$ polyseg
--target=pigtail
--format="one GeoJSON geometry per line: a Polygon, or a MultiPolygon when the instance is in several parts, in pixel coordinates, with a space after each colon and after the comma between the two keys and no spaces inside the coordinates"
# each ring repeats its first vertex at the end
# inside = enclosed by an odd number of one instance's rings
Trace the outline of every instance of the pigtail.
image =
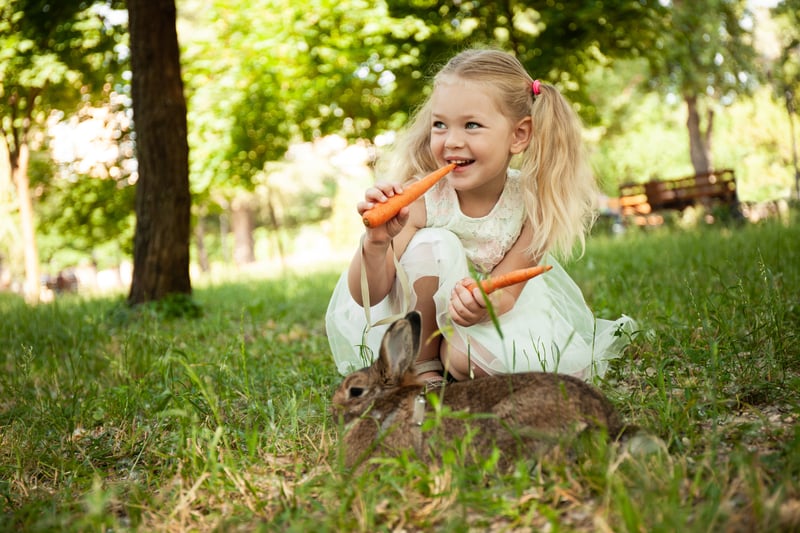
{"type": "Polygon", "coordinates": [[[597,189],[581,136],[582,126],[580,120],[565,98],[551,85],[537,84],[539,94],[535,96],[531,109],[533,128],[532,140],[522,159],[520,170],[524,184],[526,209],[532,226],[534,235],[528,249],[532,257],[540,259],[547,251],[566,259],[572,254],[577,239],[581,255],[585,249],[585,236],[593,221],[593,210],[597,189]]]}

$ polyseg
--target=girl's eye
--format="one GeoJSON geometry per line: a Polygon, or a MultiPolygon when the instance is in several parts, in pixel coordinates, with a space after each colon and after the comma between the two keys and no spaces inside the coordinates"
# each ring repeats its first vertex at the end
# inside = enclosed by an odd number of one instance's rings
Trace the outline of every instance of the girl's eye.
{"type": "Polygon", "coordinates": [[[476,129],[481,127],[481,125],[475,122],[468,122],[465,127],[467,128],[465,129],[476,129]]]}
{"type": "Polygon", "coordinates": [[[434,121],[433,126],[434,129],[445,129],[446,127],[444,123],[440,121],[434,121]]]}

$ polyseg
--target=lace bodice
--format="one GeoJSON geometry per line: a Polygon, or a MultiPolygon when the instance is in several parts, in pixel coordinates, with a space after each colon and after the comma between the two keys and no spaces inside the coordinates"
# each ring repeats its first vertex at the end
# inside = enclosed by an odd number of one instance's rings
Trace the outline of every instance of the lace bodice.
{"type": "Polygon", "coordinates": [[[509,169],[505,187],[498,201],[489,214],[483,217],[475,218],[468,217],[461,212],[456,192],[446,179],[441,180],[424,196],[427,215],[427,227],[445,228],[456,234],[462,242],[469,260],[481,273],[490,273],[502,259],[518,238],[525,219],[525,213],[519,172],[513,169],[509,169]]]}

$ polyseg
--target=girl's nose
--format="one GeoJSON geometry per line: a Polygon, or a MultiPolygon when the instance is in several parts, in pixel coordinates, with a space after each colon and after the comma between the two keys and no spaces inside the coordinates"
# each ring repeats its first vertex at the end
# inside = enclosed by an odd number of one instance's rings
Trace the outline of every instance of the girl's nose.
{"type": "Polygon", "coordinates": [[[449,130],[445,142],[445,148],[457,148],[463,146],[463,139],[461,135],[457,131],[453,130],[449,130]]]}

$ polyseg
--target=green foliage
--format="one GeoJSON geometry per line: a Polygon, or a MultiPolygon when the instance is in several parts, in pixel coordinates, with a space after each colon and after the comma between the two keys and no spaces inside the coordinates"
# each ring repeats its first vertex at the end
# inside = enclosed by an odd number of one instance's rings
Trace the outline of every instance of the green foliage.
{"type": "Polygon", "coordinates": [[[771,10],[777,21],[779,45],[779,55],[769,66],[769,77],[773,83],[777,98],[784,101],[791,112],[798,113],[800,106],[800,0],[784,0],[771,10]]]}
{"type": "Polygon", "coordinates": [[[647,54],[654,76],[651,81],[668,91],[672,90],[681,95],[707,95],[729,104],[736,94],[747,93],[755,86],[759,76],[755,59],[752,30],[754,22],[744,0],[705,0],[701,2],[673,2],[663,21],[663,28],[655,47],[649,50],[647,54]]]}
{"type": "Polygon", "coordinates": [[[592,120],[596,111],[592,106],[584,81],[592,65],[609,61],[613,58],[638,56],[651,47],[657,38],[665,8],[658,2],[617,0],[610,2],[596,2],[574,5],[558,2],[538,3],[534,6],[527,2],[462,2],[454,4],[433,4],[427,1],[411,0],[398,1],[388,0],[389,14],[397,20],[411,19],[417,22],[414,32],[393,35],[390,43],[413,59],[405,69],[396,73],[398,78],[406,83],[401,90],[419,94],[419,80],[434,72],[437,66],[460,49],[472,45],[495,45],[514,52],[532,75],[556,84],[578,105],[584,117],[592,120]]]}
{"type": "MultiPolygon", "coordinates": [[[[617,61],[612,69],[597,67],[587,77],[587,87],[600,113],[596,124],[586,129],[592,164],[606,195],[617,196],[620,183],[676,178],[692,175],[693,169],[686,156],[688,141],[685,106],[676,97],[647,91],[647,63],[641,59],[633,61],[617,61]]],[[[789,197],[793,180],[791,128],[783,104],[770,99],[769,89],[761,88],[747,98],[739,98],[717,115],[712,139],[712,152],[716,168],[733,168],[736,174],[739,199],[748,202],[763,202],[789,197]]]]}
{"type": "Polygon", "coordinates": [[[142,304],[137,309],[138,312],[149,311],[154,313],[161,320],[177,318],[202,318],[202,308],[193,299],[191,295],[176,293],[170,294],[159,300],[142,304]]]}
{"type": "Polygon", "coordinates": [[[426,2],[391,2],[374,4],[357,0],[338,2],[322,0],[303,5],[282,0],[241,0],[237,3],[219,2],[199,10],[196,2],[185,0],[181,38],[184,48],[184,69],[189,96],[193,189],[200,194],[231,187],[253,188],[253,177],[264,169],[267,162],[280,160],[292,142],[309,140],[335,132],[354,138],[374,138],[377,134],[400,127],[410,111],[426,95],[428,77],[450,54],[471,43],[497,45],[516,52],[532,72],[561,86],[581,103],[585,116],[595,116],[583,82],[590,64],[610,57],[636,54],[654,40],[654,21],[662,11],[661,4],[626,0],[588,5],[576,12],[559,4],[533,9],[519,2],[477,4],[466,2],[434,9],[426,2]]]}
{"type": "Polygon", "coordinates": [[[336,194],[337,180],[329,169],[322,169],[300,163],[295,165],[277,164],[267,165],[267,171],[257,177],[257,192],[263,206],[261,216],[263,225],[271,230],[286,229],[296,229],[307,224],[321,221],[329,217],[332,209],[329,200],[336,194]]]}
{"type": "Polygon", "coordinates": [[[666,103],[657,93],[642,94],[642,86],[635,81],[641,77],[640,63],[630,70],[623,68],[619,73],[600,68],[590,75],[589,88],[594,90],[601,110],[601,125],[588,129],[592,165],[606,195],[618,197],[618,186],[623,183],[646,181],[652,179],[669,179],[691,174],[692,170],[685,156],[688,143],[683,109],[679,105],[666,103]],[[632,78],[625,76],[632,72],[632,78]]]}
{"type": "MultiPolygon", "coordinates": [[[[300,4],[286,0],[239,0],[235,2],[179,0],[180,36],[186,93],[189,100],[191,185],[197,216],[216,217],[244,189],[261,203],[258,222],[270,230],[294,228],[338,214],[330,202],[346,202],[347,216],[351,219],[354,194],[360,194],[328,160],[320,163],[318,154],[304,155],[311,163],[296,166],[300,171],[288,175],[282,162],[289,144],[338,132],[354,138],[369,138],[401,126],[410,110],[424,97],[428,79],[442,61],[464,46],[493,44],[516,52],[533,74],[555,83],[572,98],[588,125],[594,165],[607,193],[615,195],[618,182],[689,174],[683,112],[677,105],[674,92],[701,70],[722,97],[742,88],[736,69],[744,70],[754,80],[746,13],[741,2],[662,3],[623,0],[574,6],[557,2],[533,6],[522,2],[437,4],[425,1],[379,2],[318,0],[300,4]],[[650,93],[657,84],[671,94],[664,100],[650,93]],[[651,64],[660,75],[650,76],[651,64]]],[[[128,91],[117,75],[126,67],[120,53],[128,37],[102,6],[124,9],[124,2],[55,2],[15,0],[2,4],[0,60],[4,96],[28,83],[34,92],[18,92],[13,113],[0,102],[4,126],[23,124],[28,110],[40,122],[51,108],[71,109],[76,103],[128,91]],[[40,94],[39,83],[47,79],[47,92],[40,94]]],[[[67,246],[87,250],[101,240],[117,238],[116,250],[127,252],[132,228],[129,191],[73,173],[74,184],[52,179],[54,173],[46,164],[33,170],[38,190],[37,221],[44,260],[63,254],[67,246]]],[[[743,200],[765,200],[784,196],[791,158],[784,120],[756,96],[755,103],[737,101],[718,117],[713,147],[718,165],[735,168],[743,200]],[[748,143],[741,142],[741,131],[748,131],[748,143]]],[[[778,5],[787,80],[791,81],[796,52],[795,0],[778,5]]],[[[8,257],[10,238],[2,243],[8,257]]]]}
{"type": "Polygon", "coordinates": [[[182,41],[184,48],[184,69],[189,98],[193,185],[195,191],[204,192],[210,187],[253,187],[252,177],[265,169],[266,162],[280,161],[291,143],[310,140],[332,132],[341,132],[355,138],[370,137],[385,127],[384,119],[392,113],[386,106],[392,85],[384,86],[380,74],[386,68],[382,65],[370,65],[373,47],[380,43],[380,36],[387,23],[380,15],[380,8],[358,0],[344,2],[318,1],[312,5],[273,0],[242,0],[236,5],[222,1],[185,21],[182,41]],[[226,46],[220,51],[219,42],[226,46]]]}
{"type": "Polygon", "coordinates": [[[121,252],[129,256],[132,252],[134,225],[134,182],[136,178],[131,113],[125,106],[130,100],[117,93],[111,93],[109,103],[100,107],[85,105],[76,113],[63,120],[49,120],[49,153],[34,151],[29,170],[30,186],[37,191],[36,206],[37,244],[43,261],[56,269],[75,265],[74,257],[86,259],[102,249],[115,248],[117,252],[111,261],[118,261],[121,252]],[[73,262],[62,263],[56,256],[73,258],[73,262]]]}
{"type": "MultiPolygon", "coordinates": [[[[765,87],[755,93],[751,99],[738,102],[728,108],[727,114],[719,116],[714,145],[715,159],[720,162],[720,167],[730,167],[736,169],[738,191],[741,200],[761,202],[792,197],[794,170],[792,130],[784,103],[770,98],[770,89],[765,87]]],[[[794,117],[796,129],[798,117],[794,117]]]]}
{"type": "MultiPolygon", "coordinates": [[[[800,224],[796,210],[787,220],[732,228],[714,226],[692,231],[660,230],[591,237],[585,257],[567,266],[598,316],[615,317],[624,312],[636,318],[642,331],[625,355],[614,363],[602,387],[627,418],[650,433],[623,448],[589,437],[576,443],[577,454],[551,454],[537,462],[524,458],[508,473],[498,471],[495,452],[475,449],[468,438],[458,442],[436,441],[441,465],[409,455],[375,461],[376,470],[353,474],[343,470],[339,458],[337,422],[329,416],[329,398],[340,379],[331,360],[323,325],[325,307],[340,270],[196,286],[192,303],[202,316],[172,312],[187,302],[130,309],[119,300],[66,297],[32,308],[13,296],[0,293],[0,428],[0,528],[7,530],[196,530],[333,531],[430,530],[701,531],[740,528],[753,531],[790,530],[800,475],[800,435],[795,422],[800,413],[800,272],[797,268],[800,224]]],[[[436,432],[436,415],[424,427],[436,432]]]]}
{"type": "MultiPolygon", "coordinates": [[[[0,5],[0,95],[0,115],[3,121],[3,132],[10,133],[13,128],[20,128],[25,117],[31,117],[35,108],[41,113],[34,118],[41,120],[50,109],[71,109],[91,94],[97,94],[121,66],[115,47],[122,42],[124,34],[115,26],[106,22],[101,14],[91,8],[96,2],[48,2],[40,0],[9,0],[0,5]]],[[[16,148],[16,143],[11,141],[8,146],[16,148]]]]}
{"type": "MultiPolygon", "coordinates": [[[[16,171],[17,185],[25,192],[15,200],[22,203],[28,194],[26,161],[19,156],[40,149],[40,142],[32,133],[44,130],[45,122],[53,110],[72,111],[84,103],[107,98],[115,78],[123,66],[118,47],[124,44],[125,34],[116,23],[107,18],[113,8],[122,6],[122,1],[102,2],[102,8],[96,8],[94,1],[54,2],[39,0],[9,0],[0,3],[0,133],[7,148],[7,168],[16,171]]],[[[22,235],[21,248],[25,250],[28,291],[33,291],[38,276],[30,264],[38,262],[34,235],[22,235]]],[[[17,255],[5,238],[0,253],[13,257],[17,255]]],[[[34,226],[33,215],[21,223],[22,228],[34,226]]],[[[33,208],[29,205],[21,205],[18,212],[23,215],[33,208]]]]}
{"type": "Polygon", "coordinates": [[[714,126],[714,116],[721,106],[728,106],[736,100],[737,95],[748,94],[757,86],[760,75],[754,43],[755,20],[746,0],[705,0],[700,2],[675,1],[670,3],[661,24],[662,30],[654,44],[644,52],[652,74],[649,79],[650,86],[666,94],[680,98],[686,103],[689,153],[694,173],[703,173],[720,166],[712,159],[711,142],[714,126]]]}
{"type": "Polygon", "coordinates": [[[134,220],[133,210],[134,198],[134,188],[112,179],[99,179],[81,175],[77,181],[57,180],[50,185],[41,199],[38,211],[40,218],[41,235],[40,251],[44,261],[57,251],[66,248],[89,254],[97,248],[108,242],[119,243],[123,252],[127,254],[132,252],[134,220]]]}

